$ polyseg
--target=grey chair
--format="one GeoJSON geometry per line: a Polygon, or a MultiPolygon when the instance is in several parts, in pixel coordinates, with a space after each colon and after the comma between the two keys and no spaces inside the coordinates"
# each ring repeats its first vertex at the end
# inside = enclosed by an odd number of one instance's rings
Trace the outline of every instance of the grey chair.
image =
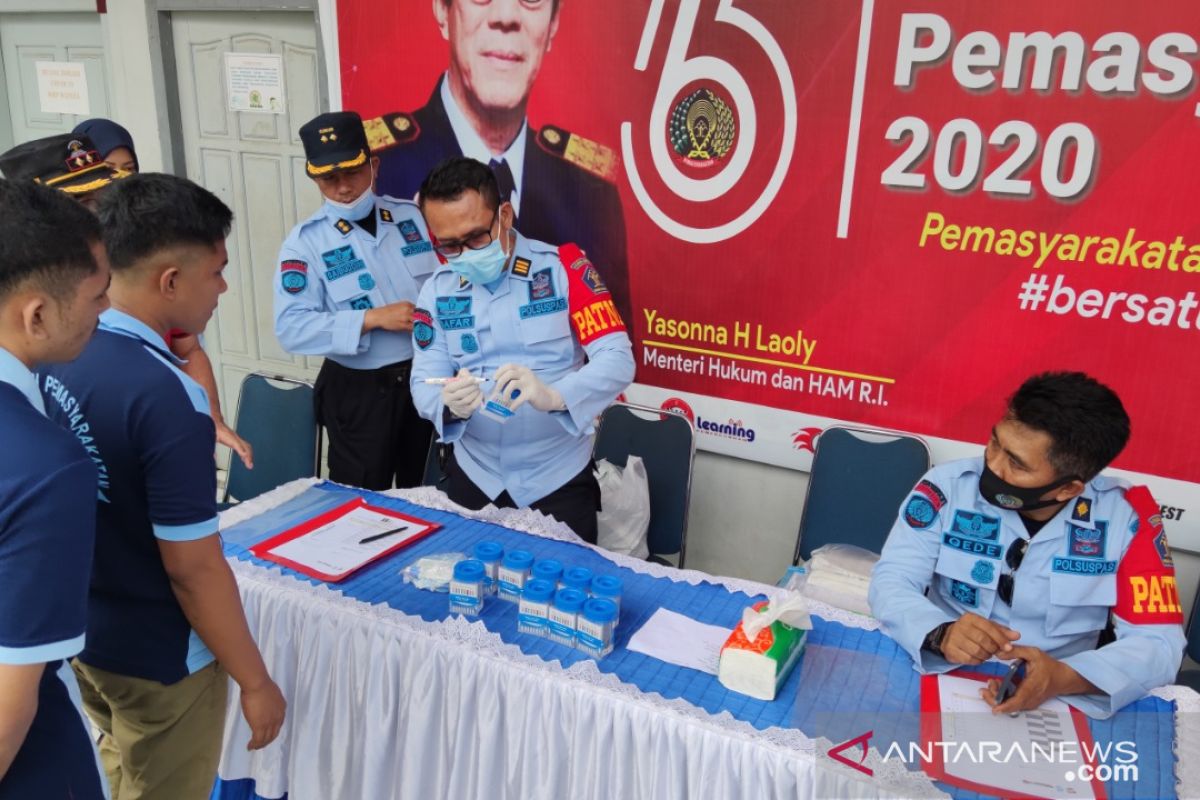
{"type": "Polygon", "coordinates": [[[897,514],[901,503],[930,465],[929,447],[920,439],[909,435],[837,426],[827,429],[818,436],[792,564],[811,558],[812,551],[827,543],[853,544],[874,552],[880,552],[897,514]]]}
{"type": "Polygon", "coordinates": [[[614,403],[603,412],[593,449],[594,459],[604,459],[624,469],[631,454],[643,458],[648,478],[651,510],[647,540],[651,560],[667,563],[661,556],[678,554],[678,567],[684,567],[691,482],[695,451],[695,432],[691,423],[683,416],[653,408],[625,403],[614,403]]]}

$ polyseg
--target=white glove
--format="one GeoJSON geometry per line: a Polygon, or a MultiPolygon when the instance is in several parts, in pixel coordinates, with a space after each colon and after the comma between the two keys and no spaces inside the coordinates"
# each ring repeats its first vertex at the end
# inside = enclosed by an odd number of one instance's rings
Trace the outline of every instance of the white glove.
{"type": "Polygon", "coordinates": [[[461,419],[468,419],[474,411],[482,405],[483,399],[480,385],[465,367],[458,372],[457,376],[443,387],[441,395],[445,407],[449,409],[453,415],[461,419]]]}
{"type": "Polygon", "coordinates": [[[516,395],[509,408],[514,411],[527,401],[535,409],[545,412],[566,410],[565,402],[559,392],[541,381],[528,367],[511,363],[500,367],[495,376],[495,384],[498,390],[497,394],[502,398],[511,398],[516,395]]]}

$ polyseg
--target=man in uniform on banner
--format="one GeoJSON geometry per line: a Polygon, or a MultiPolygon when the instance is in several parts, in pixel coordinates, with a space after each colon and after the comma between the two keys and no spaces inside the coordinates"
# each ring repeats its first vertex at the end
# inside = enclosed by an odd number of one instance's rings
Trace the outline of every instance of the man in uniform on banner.
{"type": "Polygon", "coordinates": [[[597,270],[574,244],[557,247],[523,237],[514,229],[512,204],[501,202],[494,173],[475,159],[455,157],[438,166],[420,187],[420,203],[438,250],[449,264],[426,283],[414,316],[413,338],[418,348],[414,358],[413,395],[420,413],[435,424],[442,440],[454,445],[447,469],[447,495],[462,506],[532,507],[567,524],[586,541],[596,542],[600,493],[591,458],[595,418],[629,385],[635,373],[631,345],[621,318],[597,270]]]}
{"type": "Polygon", "coordinates": [[[1058,696],[1092,716],[1107,717],[1157,687],[1174,682],[1186,642],[1172,559],[1158,506],[1147,489],[1098,474],[1122,451],[1129,437],[1130,420],[1115,392],[1082,373],[1044,373],[1027,380],[1009,400],[1007,412],[996,424],[983,457],[946,463],[927,472],[903,505],[872,576],[869,604],[885,630],[912,656],[919,672],[934,673],[995,658],[1025,662],[1025,677],[1011,699],[997,703],[998,680],[991,680],[982,695],[1000,713],[1030,709],[1058,696]]]}
{"type": "Polygon", "coordinates": [[[609,148],[550,125],[531,131],[526,116],[528,101],[544,57],[558,28],[560,0],[433,0],[433,11],[442,36],[449,42],[449,66],[425,106],[410,114],[393,112],[366,122],[372,148],[381,158],[378,185],[381,193],[411,199],[430,170],[449,156],[466,156],[490,165],[497,178],[501,199],[510,203],[524,235],[554,244],[577,243],[603,273],[620,313],[627,319],[631,316],[625,223],[615,182],[619,167],[616,154],[609,148]]]}
{"type": "Polygon", "coordinates": [[[377,196],[372,188],[378,161],[370,156],[360,115],[347,111],[322,114],[300,128],[306,155],[306,172],[317,184],[326,201],[317,212],[294,228],[282,245],[274,292],[275,332],[285,351],[325,358],[316,382],[315,402],[318,421],[329,431],[329,477],[337,482],[375,490],[420,485],[433,430],[414,409],[408,385],[412,360],[412,313],[419,290],[439,264],[416,203],[377,196]]]}

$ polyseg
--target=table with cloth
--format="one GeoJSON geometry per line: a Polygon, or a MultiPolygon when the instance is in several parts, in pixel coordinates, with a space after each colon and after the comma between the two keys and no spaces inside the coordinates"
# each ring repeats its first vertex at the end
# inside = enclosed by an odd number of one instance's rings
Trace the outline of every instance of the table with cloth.
{"type": "MultiPolygon", "coordinates": [[[[506,509],[462,510],[432,488],[373,493],[309,479],[297,481],[227,511],[221,518],[225,552],[238,580],[251,630],[290,706],[279,740],[260,752],[245,751],[250,732],[240,712],[238,688],[232,683],[216,799],[291,798],[295,800],[386,800],[390,798],[761,798],[974,797],[978,795],[929,780],[915,765],[884,756],[895,742],[906,753],[919,734],[919,678],[908,657],[871,619],[813,602],[813,627],[802,659],[774,702],[763,702],[727,691],[715,676],[658,661],[623,647],[658,607],[732,629],[745,606],[774,592],[774,587],[643,562],[582,544],[565,526],[532,511],[506,509]],[[399,570],[421,557],[442,552],[465,552],[484,539],[622,578],[624,592],[615,653],[599,662],[545,639],[517,633],[516,605],[490,598],[480,619],[449,616],[447,596],[403,583],[399,570]],[[332,586],[251,555],[249,547],[359,495],[372,503],[442,524],[442,530],[332,586]],[[832,746],[871,731],[864,772],[827,756],[832,746]]],[[[1106,720],[1089,721],[1096,743],[1135,741],[1139,779],[1107,783],[1109,798],[1200,797],[1200,714],[1200,696],[1182,687],[1165,687],[1106,720]]]]}

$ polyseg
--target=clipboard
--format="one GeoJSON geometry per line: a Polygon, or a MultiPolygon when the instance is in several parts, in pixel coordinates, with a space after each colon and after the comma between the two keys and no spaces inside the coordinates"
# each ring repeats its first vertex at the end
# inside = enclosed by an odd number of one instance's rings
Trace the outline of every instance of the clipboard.
{"type": "Polygon", "coordinates": [[[298,572],[329,583],[337,583],[363,568],[430,535],[441,528],[440,524],[434,523],[393,510],[369,504],[364,498],[358,497],[250,547],[250,552],[256,557],[280,564],[298,572]],[[363,560],[341,571],[323,571],[273,551],[284,545],[299,539],[331,524],[359,509],[378,515],[395,519],[397,523],[412,525],[412,530],[390,538],[386,546],[365,554],[363,560]]]}
{"type": "MultiPolygon", "coordinates": [[[[921,761],[922,770],[933,779],[987,796],[1025,800],[1042,800],[1072,796],[1061,793],[1038,793],[1035,785],[1027,793],[983,784],[949,773],[942,748],[933,745],[938,742],[945,742],[940,683],[938,674],[922,675],[920,686],[920,747],[932,757],[921,761]]],[[[1095,776],[1095,747],[1086,716],[1076,708],[1068,707],[1074,734],[1081,746],[1077,766],[1086,764],[1092,768],[1092,776],[1088,784],[1096,800],[1107,800],[1104,783],[1095,776]]],[[[947,674],[951,677],[980,682],[981,686],[997,676],[976,672],[959,670],[947,674]]],[[[1014,766],[1018,768],[1024,765],[1018,760],[1014,766]]],[[[1066,770],[1071,767],[1064,763],[1062,767],[1066,770]]],[[[1075,797],[1086,798],[1082,793],[1075,797]]],[[[1047,785],[1047,789],[1056,788],[1047,785]]]]}

